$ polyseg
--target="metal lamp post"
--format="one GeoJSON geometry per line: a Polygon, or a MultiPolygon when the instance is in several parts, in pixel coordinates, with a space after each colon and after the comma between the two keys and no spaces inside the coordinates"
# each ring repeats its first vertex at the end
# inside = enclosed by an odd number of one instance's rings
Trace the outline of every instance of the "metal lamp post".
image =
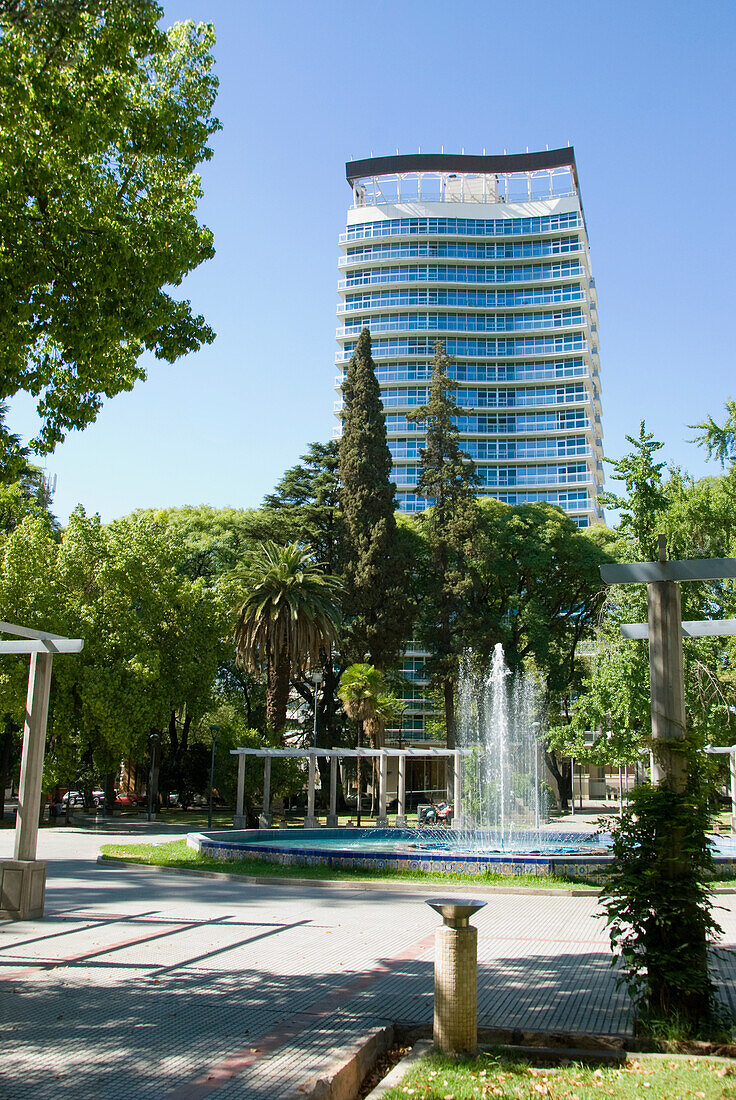
{"type": "Polygon", "coordinates": [[[219,730],[219,725],[211,725],[210,730],[212,736],[211,759],[210,784],[209,795],[208,824],[208,829],[212,829],[213,797],[214,771],[216,740],[216,735],[219,730]]]}
{"type": "Polygon", "coordinates": [[[310,674],[310,678],[314,685],[313,722],[313,747],[317,748],[317,728],[318,714],[317,710],[318,688],[324,678],[321,672],[315,671],[310,674]]]}

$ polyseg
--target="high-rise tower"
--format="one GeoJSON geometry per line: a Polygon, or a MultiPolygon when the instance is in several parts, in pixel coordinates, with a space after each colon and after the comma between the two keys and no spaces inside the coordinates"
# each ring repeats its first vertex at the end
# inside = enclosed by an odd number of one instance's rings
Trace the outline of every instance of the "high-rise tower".
{"type": "MultiPolygon", "coordinates": [[[[603,521],[597,498],[603,480],[597,301],[573,148],[515,155],[487,156],[423,154],[382,157],[347,163],[346,174],[353,193],[345,231],[340,238],[338,391],[361,329],[369,326],[386,419],[398,508],[404,512],[422,511],[428,503],[416,494],[423,428],[407,420],[406,412],[426,402],[435,341],[442,340],[451,358],[461,447],[475,461],[481,481],[478,492],[511,504],[545,501],[561,506],[580,527],[603,521]]],[[[429,740],[426,719],[432,711],[425,697],[424,653],[410,642],[402,671],[412,683],[403,733],[407,740],[429,740]]]]}
{"type": "Polygon", "coordinates": [[[343,370],[352,353],[361,327],[369,326],[394,465],[398,508],[405,512],[422,511],[427,503],[415,493],[423,429],[405,419],[407,410],[425,403],[435,340],[440,339],[455,362],[450,373],[457,383],[454,396],[463,413],[458,419],[462,447],[475,462],[481,479],[480,492],[512,504],[546,501],[561,506],[580,527],[602,521],[597,496],[602,484],[601,417],[596,294],[573,148],[528,154],[493,156],[416,154],[348,162],[346,172],[353,198],[341,244],[337,365],[343,370]]]}

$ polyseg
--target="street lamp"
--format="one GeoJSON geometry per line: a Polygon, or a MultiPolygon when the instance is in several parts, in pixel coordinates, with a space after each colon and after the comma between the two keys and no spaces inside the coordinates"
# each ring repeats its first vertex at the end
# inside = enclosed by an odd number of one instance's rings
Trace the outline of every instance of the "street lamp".
{"type": "Polygon", "coordinates": [[[147,818],[149,822],[153,820],[153,803],[154,783],[156,759],[156,749],[159,737],[158,733],[154,732],[150,735],[151,753],[151,764],[149,780],[148,801],[148,813],[147,818]]]}
{"type": "Polygon", "coordinates": [[[208,829],[212,829],[213,795],[214,771],[216,739],[216,735],[219,731],[219,725],[210,725],[210,731],[212,736],[211,759],[210,785],[209,794],[208,829]]]}
{"type": "Polygon", "coordinates": [[[314,713],[313,718],[313,747],[317,748],[317,707],[318,687],[322,682],[324,678],[322,672],[314,671],[310,674],[310,678],[313,682],[314,686],[313,709],[314,713]]]}

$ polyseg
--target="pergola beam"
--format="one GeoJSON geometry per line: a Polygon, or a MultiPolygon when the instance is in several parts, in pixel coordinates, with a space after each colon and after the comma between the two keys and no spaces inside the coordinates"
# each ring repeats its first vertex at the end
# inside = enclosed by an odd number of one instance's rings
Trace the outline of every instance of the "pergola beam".
{"type": "Polygon", "coordinates": [[[27,654],[40,653],[59,654],[78,653],[82,651],[84,642],[80,639],[61,639],[57,640],[47,639],[28,639],[30,640],[12,641],[0,640],[0,654],[27,654]]]}

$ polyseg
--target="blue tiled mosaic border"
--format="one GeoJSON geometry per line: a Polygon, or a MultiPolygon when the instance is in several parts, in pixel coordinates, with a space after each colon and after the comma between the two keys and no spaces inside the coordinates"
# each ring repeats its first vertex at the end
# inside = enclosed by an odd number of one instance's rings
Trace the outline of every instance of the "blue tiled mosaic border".
{"type": "MultiPolygon", "coordinates": [[[[385,870],[412,870],[444,874],[451,873],[478,875],[491,871],[511,877],[524,874],[545,877],[551,875],[598,884],[611,861],[611,856],[574,854],[558,855],[523,855],[496,853],[463,855],[455,853],[404,851],[389,854],[368,848],[358,853],[354,849],[336,847],[329,851],[305,851],[303,845],[312,838],[341,840],[345,838],[345,830],[320,829],[299,831],[300,846],[276,845],[268,847],[267,832],[260,830],[231,831],[208,834],[196,833],[188,834],[187,845],[211,857],[223,860],[251,857],[286,866],[327,866],[337,868],[385,870]]],[[[368,843],[371,838],[386,837],[395,838],[395,830],[350,830],[351,840],[361,836],[368,843]]],[[[719,871],[729,871],[736,876],[736,856],[717,856],[715,862],[719,871]]],[[[561,845],[580,843],[580,834],[560,833],[554,837],[561,845]]]]}
{"type": "MultiPolygon", "coordinates": [[[[236,839],[232,832],[216,834],[189,834],[187,842],[189,846],[211,857],[223,860],[254,856],[267,862],[288,866],[327,866],[337,868],[388,870],[413,870],[427,872],[479,875],[491,871],[510,876],[530,874],[542,877],[556,875],[596,882],[611,857],[589,856],[516,855],[497,853],[467,855],[408,851],[388,854],[367,848],[359,853],[351,849],[338,847],[328,851],[304,851],[303,843],[313,837],[323,839],[344,839],[344,830],[301,830],[299,847],[280,844],[269,849],[262,830],[239,831],[236,839]]],[[[379,835],[392,836],[393,830],[362,830],[366,841],[379,835]]],[[[560,834],[560,842],[579,842],[579,834],[560,834]]],[[[360,834],[354,829],[350,838],[360,834]]]]}

